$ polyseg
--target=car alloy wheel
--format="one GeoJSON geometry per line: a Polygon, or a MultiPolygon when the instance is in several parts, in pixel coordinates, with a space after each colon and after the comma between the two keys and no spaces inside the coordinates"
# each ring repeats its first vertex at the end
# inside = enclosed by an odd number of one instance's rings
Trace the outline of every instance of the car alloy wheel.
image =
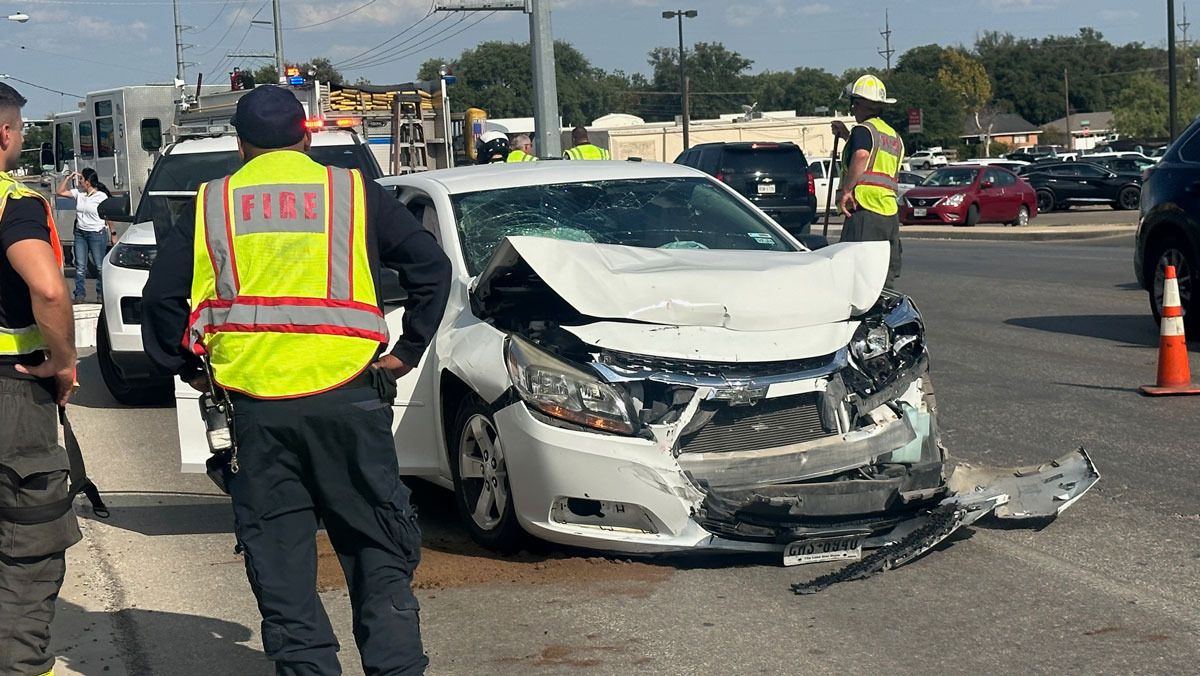
{"type": "Polygon", "coordinates": [[[1017,217],[1012,224],[1015,226],[1024,226],[1028,225],[1029,219],[1029,210],[1027,206],[1023,205],[1019,209],[1017,217]]]}
{"type": "Polygon", "coordinates": [[[524,534],[516,518],[509,479],[504,445],[490,411],[483,402],[473,395],[469,395],[460,404],[456,416],[453,439],[457,441],[451,448],[451,466],[457,506],[473,540],[487,548],[504,553],[517,551],[524,542],[524,534]]]}
{"type": "Polygon", "coordinates": [[[1048,191],[1037,191],[1037,205],[1040,212],[1048,212],[1054,210],[1054,195],[1048,191]]]}
{"type": "Polygon", "coordinates": [[[1133,187],[1125,187],[1120,193],[1118,198],[1119,204],[1121,209],[1130,210],[1138,209],[1140,205],[1140,190],[1133,187]]]}

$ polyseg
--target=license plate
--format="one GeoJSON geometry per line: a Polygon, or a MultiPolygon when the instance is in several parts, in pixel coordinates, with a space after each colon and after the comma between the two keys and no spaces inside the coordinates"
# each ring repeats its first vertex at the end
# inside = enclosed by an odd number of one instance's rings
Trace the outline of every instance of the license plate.
{"type": "Polygon", "coordinates": [[[914,208],[913,213],[914,217],[922,217],[926,216],[927,212],[927,208],[914,208]]]}
{"type": "Polygon", "coordinates": [[[812,539],[790,543],[785,549],[783,559],[783,566],[791,566],[845,560],[859,560],[862,556],[862,543],[866,536],[862,534],[812,539]]]}
{"type": "Polygon", "coordinates": [[[758,194],[774,194],[776,191],[776,186],[772,184],[759,184],[757,187],[758,194]]]}

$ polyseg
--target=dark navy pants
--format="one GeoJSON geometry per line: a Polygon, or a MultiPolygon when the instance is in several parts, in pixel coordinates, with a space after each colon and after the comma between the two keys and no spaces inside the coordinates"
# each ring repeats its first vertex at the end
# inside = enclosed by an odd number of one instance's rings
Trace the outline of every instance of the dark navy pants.
{"type": "MultiPolygon", "coordinates": [[[[323,522],[346,577],[353,610],[354,635],[367,676],[406,676],[424,673],[427,663],[420,638],[418,603],[411,590],[412,574],[419,561],[420,536],[408,489],[400,479],[391,429],[392,408],[373,384],[350,385],[325,393],[291,400],[258,400],[238,395],[233,400],[240,470],[228,483],[234,509],[237,537],[243,546],[248,576],[262,615],[262,635],[266,656],[276,663],[276,674],[290,676],[328,676],[342,673],[336,655],[339,646],[316,590],[317,559],[315,537],[319,520],[323,522]]],[[[387,377],[369,368],[374,380],[387,377]]]]}

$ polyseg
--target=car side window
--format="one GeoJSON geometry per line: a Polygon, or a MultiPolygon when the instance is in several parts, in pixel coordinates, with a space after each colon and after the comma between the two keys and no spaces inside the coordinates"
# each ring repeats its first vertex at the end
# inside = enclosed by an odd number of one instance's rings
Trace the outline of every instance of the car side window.
{"type": "Polygon", "coordinates": [[[718,149],[706,149],[700,152],[699,164],[698,168],[702,171],[711,175],[715,175],[718,171],[719,157],[721,151],[718,149]]]}
{"type": "Polygon", "coordinates": [[[679,157],[676,161],[678,163],[689,167],[694,166],[694,162],[696,151],[687,151],[679,157]]]}
{"type": "Polygon", "coordinates": [[[1087,178],[1098,178],[1107,176],[1107,171],[1098,167],[1086,165],[1081,165],[1077,167],[1076,175],[1087,178]]]}
{"type": "Polygon", "coordinates": [[[824,178],[824,165],[818,161],[814,161],[809,164],[809,171],[812,175],[814,179],[824,178]]]}
{"type": "Polygon", "coordinates": [[[1002,185],[1000,181],[999,172],[993,169],[994,170],[988,170],[982,175],[981,183],[991,182],[996,187],[1002,185]]]}
{"type": "Polygon", "coordinates": [[[1198,129],[1183,143],[1178,152],[1180,159],[1187,162],[1200,163],[1200,128],[1196,128],[1198,129]]]}

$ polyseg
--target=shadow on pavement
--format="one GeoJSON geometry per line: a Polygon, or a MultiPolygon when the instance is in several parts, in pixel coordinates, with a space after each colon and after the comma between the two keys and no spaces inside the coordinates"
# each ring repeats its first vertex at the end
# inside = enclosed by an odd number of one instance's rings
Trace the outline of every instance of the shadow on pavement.
{"type": "Polygon", "coordinates": [[[86,676],[106,676],[112,673],[153,674],[153,664],[148,655],[168,656],[158,661],[171,663],[170,673],[174,676],[211,676],[215,674],[269,674],[274,671],[260,649],[241,645],[253,638],[254,632],[246,626],[217,618],[140,609],[125,609],[112,613],[86,610],[80,606],[60,599],[57,606],[54,630],[55,644],[51,647],[57,655],[58,666],[86,676]],[[115,631],[118,646],[96,645],[108,638],[106,630],[110,625],[115,631]],[[106,655],[119,651],[122,664],[114,664],[106,655]],[[140,645],[139,637],[155,638],[154,645],[140,645]]]}
{"type": "Polygon", "coordinates": [[[103,492],[102,495],[110,511],[108,518],[99,518],[89,509],[77,510],[79,516],[111,527],[134,532],[148,536],[194,535],[234,533],[234,527],[232,510],[227,496],[198,493],[129,492],[103,492]]]}
{"type": "Polygon", "coordinates": [[[70,404],[87,408],[106,409],[155,408],[168,408],[174,406],[174,398],[168,397],[160,402],[139,406],[127,406],[116,401],[109,391],[103,380],[95,353],[80,359],[77,366],[77,380],[80,384],[80,389],[70,398],[70,404]]]}
{"type": "Polygon", "coordinates": [[[1012,318],[1004,321],[1006,325],[1064,334],[1097,338],[1135,346],[1156,347],[1159,341],[1158,330],[1154,327],[1152,319],[1147,313],[1135,315],[1070,315],[1012,318]]]}

